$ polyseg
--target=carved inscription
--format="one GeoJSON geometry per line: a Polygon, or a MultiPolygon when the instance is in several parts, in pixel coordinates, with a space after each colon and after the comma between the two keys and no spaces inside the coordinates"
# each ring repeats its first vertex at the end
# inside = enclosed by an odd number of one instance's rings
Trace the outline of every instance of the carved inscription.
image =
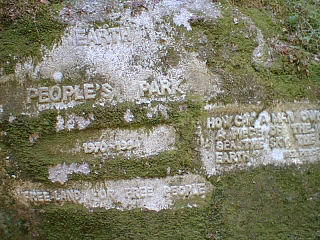
{"type": "Polygon", "coordinates": [[[302,110],[271,111],[269,112],[265,111],[260,113],[254,111],[241,114],[214,116],[209,116],[201,128],[201,153],[203,162],[209,175],[215,174],[238,167],[242,168],[245,167],[271,163],[272,164],[280,164],[297,163],[305,161],[313,161],[317,159],[311,154],[302,154],[305,152],[318,152],[320,148],[319,133],[318,125],[320,121],[320,110],[302,110]],[[294,161],[289,159],[297,159],[294,161]]]}
{"type": "Polygon", "coordinates": [[[23,197],[29,201],[36,202],[51,202],[52,200],[52,198],[50,192],[46,191],[32,190],[25,190],[27,191],[23,191],[23,197]]]}
{"type": "Polygon", "coordinates": [[[201,196],[205,195],[206,191],[206,184],[204,183],[195,183],[191,184],[181,185],[165,186],[165,192],[166,196],[182,196],[184,197],[196,195],[201,196]]]}
{"type": "Polygon", "coordinates": [[[104,153],[108,151],[129,151],[137,148],[138,146],[139,148],[139,142],[136,140],[124,140],[120,141],[116,141],[112,142],[100,141],[84,143],[83,146],[84,152],[87,153],[104,153]]]}
{"type": "Polygon", "coordinates": [[[181,88],[182,80],[177,81],[175,82],[167,80],[162,80],[160,81],[154,80],[150,83],[146,81],[142,81],[140,84],[140,93],[141,97],[148,96],[161,96],[170,95],[185,94],[185,93],[181,88]]]}
{"type": "Polygon", "coordinates": [[[139,103],[147,103],[151,101],[174,101],[183,99],[185,95],[185,91],[183,83],[183,80],[176,80],[178,81],[162,79],[161,80],[157,79],[152,81],[140,81],[134,82],[133,80],[131,87],[125,86],[126,91],[125,96],[121,96],[124,86],[117,86],[114,88],[108,83],[88,83],[72,85],[65,85],[59,84],[52,86],[48,86],[30,87],[26,89],[26,101],[28,104],[33,103],[37,103],[40,111],[49,109],[53,106],[58,109],[62,109],[72,107],[76,104],[80,104],[90,100],[95,100],[95,102],[104,104],[105,102],[118,103],[119,99],[127,99],[126,96],[131,96],[130,100],[139,103]]]}
{"type": "Polygon", "coordinates": [[[258,126],[257,128],[253,126],[255,120],[257,116],[257,112],[248,113],[236,115],[227,115],[219,117],[209,117],[207,120],[207,128],[210,129],[216,130],[215,153],[215,157],[216,163],[220,164],[245,163],[250,160],[250,152],[257,150],[258,151],[262,149],[264,144],[262,133],[262,129],[258,126]]]}
{"type": "Polygon", "coordinates": [[[87,154],[93,154],[96,156],[103,156],[107,157],[122,154],[127,157],[136,156],[140,157],[144,157],[154,155],[164,151],[167,151],[173,149],[175,144],[175,131],[173,127],[164,125],[156,127],[150,131],[143,128],[136,130],[102,130],[99,140],[87,141],[82,144],[82,151],[87,154]]]}
{"type": "Polygon", "coordinates": [[[90,83],[86,83],[81,85],[67,86],[62,86],[58,85],[47,87],[27,88],[27,102],[30,104],[32,99],[36,99],[39,104],[47,103],[64,102],[69,102],[73,100],[78,101],[89,100],[96,99],[99,94],[102,98],[109,98],[112,92],[112,88],[109,83],[99,84],[90,83]]]}
{"type": "Polygon", "coordinates": [[[194,198],[198,197],[204,201],[207,193],[212,190],[212,185],[203,178],[197,175],[185,175],[181,176],[168,177],[163,179],[136,179],[130,180],[108,181],[94,183],[85,182],[72,184],[68,189],[60,189],[40,190],[40,185],[34,186],[29,182],[25,187],[19,187],[16,191],[16,195],[19,200],[28,203],[48,203],[61,202],[59,203],[69,202],[81,204],[88,208],[96,208],[96,207],[108,209],[112,208],[125,209],[142,208],[159,211],[157,210],[172,208],[176,199],[186,199],[188,204],[192,203],[194,198]]]}
{"type": "Polygon", "coordinates": [[[72,45],[77,46],[85,46],[100,45],[106,47],[113,44],[128,43],[132,42],[135,38],[140,37],[138,38],[143,38],[147,36],[147,32],[142,29],[138,30],[127,27],[119,27],[115,28],[100,28],[96,29],[90,28],[89,29],[83,28],[76,28],[73,34],[73,38],[72,45]],[[139,36],[136,34],[139,33],[139,36]]]}
{"type": "Polygon", "coordinates": [[[126,196],[127,199],[132,199],[130,200],[137,199],[150,198],[154,196],[154,191],[153,187],[147,186],[143,186],[141,187],[133,187],[125,188],[126,196]]]}

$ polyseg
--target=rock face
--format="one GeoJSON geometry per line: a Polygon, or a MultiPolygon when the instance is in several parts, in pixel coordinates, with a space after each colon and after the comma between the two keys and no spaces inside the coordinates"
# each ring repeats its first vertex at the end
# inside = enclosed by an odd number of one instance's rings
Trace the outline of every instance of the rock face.
{"type": "MultiPolygon", "coordinates": [[[[275,15],[263,22],[266,13],[242,8],[234,3],[205,0],[157,0],[133,1],[75,0],[37,3],[39,8],[59,9],[51,19],[64,26],[64,31],[51,46],[41,45],[39,57],[32,55],[16,60],[12,73],[6,73],[5,68],[9,63],[4,61],[0,76],[0,135],[2,192],[5,208],[8,201],[15,201],[15,208],[29,213],[36,209],[40,224],[30,216],[25,219],[30,223],[29,236],[49,238],[62,237],[46,223],[66,217],[65,225],[80,226],[79,240],[89,235],[97,238],[106,235],[118,240],[119,234],[116,226],[104,233],[86,229],[85,218],[93,225],[106,222],[98,217],[103,216],[109,219],[118,218],[123,226],[132,221],[144,228],[141,219],[148,215],[151,221],[173,221],[172,225],[178,224],[180,214],[185,220],[190,216],[190,228],[182,235],[170,234],[163,238],[194,239],[201,234],[201,239],[220,239],[220,226],[212,224],[221,221],[222,206],[219,197],[224,191],[231,192],[233,184],[220,178],[246,172],[263,171],[266,166],[284,170],[290,167],[318,166],[320,155],[320,117],[318,72],[319,68],[319,57],[315,51],[300,50],[281,38],[283,31],[274,26],[284,22],[275,15]],[[77,217],[75,225],[71,219],[74,213],[77,217]],[[211,231],[201,229],[206,223],[211,231]],[[267,27],[279,32],[273,33],[267,27]]],[[[124,239],[145,239],[147,235],[129,235],[124,239]]],[[[63,233],[63,238],[73,238],[75,233],[63,233]]],[[[312,192],[313,200],[318,201],[319,192],[312,192]]]]}
{"type": "Polygon", "coordinates": [[[175,27],[182,26],[182,30],[192,31],[189,21],[193,19],[204,18],[213,21],[221,16],[221,5],[206,0],[201,1],[178,1],[144,2],[132,3],[129,9],[122,2],[115,1],[106,6],[105,1],[76,1],[72,7],[62,9],[60,13],[60,19],[70,24],[66,29],[59,43],[53,46],[52,50],[45,50],[42,61],[35,66],[32,62],[17,65],[16,74],[21,79],[28,77],[32,79],[31,84],[25,90],[26,98],[22,101],[27,111],[42,111],[48,109],[65,109],[92,99],[97,104],[103,105],[107,103],[116,104],[128,101],[135,102],[139,104],[157,101],[163,102],[184,100],[187,93],[198,93],[202,95],[206,92],[208,97],[215,96],[219,90],[219,77],[207,69],[205,61],[199,59],[196,52],[187,52],[185,46],[193,43],[177,32],[175,27]],[[42,85],[40,79],[50,79],[49,84],[42,85]],[[193,81],[196,76],[198,81],[193,81]]]}
{"type": "Polygon", "coordinates": [[[234,111],[234,106],[213,108],[209,116],[200,128],[200,132],[201,146],[200,145],[201,158],[208,175],[220,174],[225,171],[229,171],[235,168],[247,168],[251,166],[255,166],[271,164],[275,165],[298,164],[317,161],[319,154],[319,128],[320,112],[316,106],[299,104],[278,106],[277,109],[263,110],[260,106],[243,107],[238,114],[220,113],[230,109],[234,111]]]}
{"type": "Polygon", "coordinates": [[[15,193],[19,201],[43,203],[54,202],[71,202],[83,205],[88,208],[103,208],[107,210],[112,208],[116,208],[120,210],[139,208],[158,211],[172,207],[175,201],[188,199],[185,205],[191,207],[197,207],[197,202],[192,203],[194,197],[205,199],[207,193],[212,189],[212,185],[202,177],[195,175],[183,175],[181,176],[169,177],[161,179],[138,179],[114,181],[106,181],[93,184],[88,182],[75,183],[68,188],[53,190],[41,190],[41,185],[37,188],[35,185],[26,183],[23,187],[16,190],[15,193]]]}

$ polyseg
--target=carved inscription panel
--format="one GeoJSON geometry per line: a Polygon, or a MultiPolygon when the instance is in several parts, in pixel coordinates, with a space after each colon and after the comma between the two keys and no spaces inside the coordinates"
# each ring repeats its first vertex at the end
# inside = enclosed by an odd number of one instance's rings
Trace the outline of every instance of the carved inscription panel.
{"type": "Polygon", "coordinates": [[[197,207],[195,200],[196,198],[205,200],[205,198],[212,189],[212,185],[202,177],[197,175],[184,175],[182,176],[176,176],[159,179],[139,179],[112,181],[106,181],[95,183],[84,182],[71,184],[67,187],[62,189],[44,189],[40,184],[26,183],[21,187],[17,187],[14,191],[17,200],[26,204],[35,203],[64,203],[68,202],[81,204],[88,208],[102,208],[109,209],[113,208],[120,209],[129,209],[140,208],[159,211],[159,210],[173,208],[176,200],[186,200],[186,205],[190,207],[197,207]]]}
{"type": "MultiPolygon", "coordinates": [[[[200,35],[190,39],[176,29],[177,25],[191,31],[190,21],[199,17],[214,21],[222,17],[221,5],[208,0],[200,0],[196,2],[187,0],[163,1],[144,1],[139,9],[139,14],[134,13],[130,1],[121,2],[115,1],[118,8],[106,7],[110,1],[101,1],[97,6],[91,1],[73,1],[62,9],[58,17],[64,22],[69,23],[59,41],[50,48],[43,47],[41,60],[37,62],[29,58],[17,64],[15,71],[16,78],[25,83],[19,87],[19,91],[24,92],[17,99],[23,108],[20,112],[36,114],[40,111],[48,109],[63,109],[70,108],[88,101],[94,105],[117,104],[124,102],[132,102],[139,103],[184,101],[187,94],[197,94],[202,95],[207,99],[215,98],[223,92],[223,82],[220,75],[209,70],[205,60],[201,57],[202,53],[190,52],[189,48],[195,44],[205,44],[208,40],[200,35]]],[[[11,106],[5,97],[4,112],[11,106]]]]}
{"type": "Polygon", "coordinates": [[[207,117],[206,122],[201,125],[200,129],[201,155],[202,161],[207,172],[210,175],[218,174],[224,171],[237,167],[241,168],[266,164],[284,164],[309,162],[316,161],[320,152],[320,131],[319,127],[320,121],[320,111],[316,109],[292,107],[295,109],[278,110],[250,111],[239,114],[222,114],[216,115],[212,113],[207,117]]]}
{"type": "Polygon", "coordinates": [[[152,81],[142,80],[129,83],[122,83],[126,85],[129,84],[130,87],[126,86],[119,86],[119,80],[117,84],[105,82],[103,83],[86,83],[70,85],[60,84],[45,86],[31,86],[26,89],[25,93],[26,97],[25,102],[28,109],[35,104],[37,110],[41,111],[49,109],[66,109],[85,102],[89,100],[94,101],[95,103],[103,106],[106,103],[116,104],[127,100],[134,101],[138,103],[148,103],[155,100],[164,102],[169,101],[180,101],[184,99],[187,88],[182,79],[179,80],[165,79],[156,79],[152,81]],[[121,93],[125,90],[126,94],[121,93]]]}
{"type": "Polygon", "coordinates": [[[94,46],[94,45],[107,47],[114,44],[118,44],[131,43],[137,35],[137,31],[139,34],[139,38],[144,38],[147,36],[147,32],[143,31],[143,28],[139,31],[135,29],[127,27],[121,27],[111,28],[107,26],[102,27],[104,28],[93,29],[95,28],[88,28],[80,27],[75,29],[72,33],[73,38],[71,39],[74,41],[70,41],[70,46],[94,46]]]}
{"type": "Polygon", "coordinates": [[[40,111],[48,109],[64,109],[82,103],[86,102],[88,100],[94,100],[97,102],[109,102],[113,95],[113,89],[109,83],[97,84],[99,83],[82,83],[84,84],[72,85],[67,85],[59,84],[52,86],[30,87],[26,89],[26,93],[27,97],[26,102],[29,107],[32,102],[35,102],[37,105],[40,111]]]}
{"type": "Polygon", "coordinates": [[[141,128],[137,130],[102,130],[100,137],[95,139],[93,138],[83,143],[81,147],[81,151],[87,154],[93,155],[98,157],[108,157],[117,155],[121,154],[127,157],[133,156],[144,157],[155,155],[161,152],[171,150],[174,148],[175,142],[175,132],[174,128],[169,126],[162,125],[152,129],[148,130],[144,128],[141,128]]]}

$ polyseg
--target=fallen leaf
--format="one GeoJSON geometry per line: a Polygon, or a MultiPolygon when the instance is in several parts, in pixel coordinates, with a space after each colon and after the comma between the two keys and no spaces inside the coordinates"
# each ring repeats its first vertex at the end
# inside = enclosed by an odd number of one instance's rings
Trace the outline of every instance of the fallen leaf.
{"type": "Polygon", "coordinates": [[[40,0],[40,3],[47,4],[51,3],[47,0],[40,0]]]}

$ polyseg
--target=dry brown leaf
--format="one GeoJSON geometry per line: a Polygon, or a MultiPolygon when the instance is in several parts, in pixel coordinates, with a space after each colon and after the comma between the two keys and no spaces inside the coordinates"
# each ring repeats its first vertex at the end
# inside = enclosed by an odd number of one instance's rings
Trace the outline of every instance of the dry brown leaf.
{"type": "Polygon", "coordinates": [[[47,0],[40,0],[40,3],[47,4],[51,3],[47,0]]]}

